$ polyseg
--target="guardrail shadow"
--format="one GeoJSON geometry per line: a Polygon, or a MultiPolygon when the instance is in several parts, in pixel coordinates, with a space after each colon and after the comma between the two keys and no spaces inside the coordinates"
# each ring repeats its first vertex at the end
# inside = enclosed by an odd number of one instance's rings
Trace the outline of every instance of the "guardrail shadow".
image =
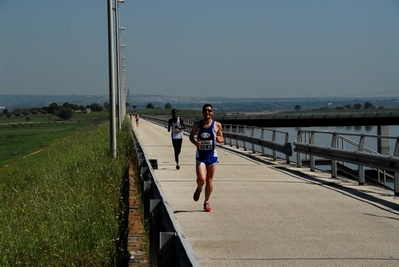
{"type": "MultiPolygon", "coordinates": [[[[365,189],[356,189],[343,186],[332,181],[326,181],[322,179],[312,176],[306,174],[300,171],[287,168],[283,166],[277,166],[273,168],[279,169],[283,171],[292,173],[299,178],[309,182],[309,181],[339,193],[352,198],[366,203],[374,206],[385,211],[398,215],[399,215],[399,204],[382,199],[372,195],[365,189]]],[[[387,195],[380,195],[383,196],[389,196],[387,195]]]]}

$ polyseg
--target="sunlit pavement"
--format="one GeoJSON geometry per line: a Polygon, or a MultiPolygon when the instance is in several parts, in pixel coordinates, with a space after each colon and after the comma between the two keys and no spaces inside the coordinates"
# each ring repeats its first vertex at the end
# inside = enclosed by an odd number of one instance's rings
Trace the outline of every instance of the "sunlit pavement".
{"type": "Polygon", "coordinates": [[[306,168],[298,168],[283,161],[274,162],[269,158],[255,155],[251,152],[224,145],[217,149],[220,159],[214,179],[214,190],[210,200],[212,212],[203,212],[204,194],[197,203],[192,199],[195,188],[195,148],[185,135],[180,161],[181,169],[176,171],[170,134],[165,128],[140,119],[140,126],[134,128],[148,158],[157,160],[159,168],[154,171],[183,231],[193,248],[202,266],[228,267],[235,266],[382,266],[399,266],[399,201],[391,191],[371,186],[358,186],[357,183],[343,178],[332,179],[329,174],[319,171],[311,172],[306,168]]]}

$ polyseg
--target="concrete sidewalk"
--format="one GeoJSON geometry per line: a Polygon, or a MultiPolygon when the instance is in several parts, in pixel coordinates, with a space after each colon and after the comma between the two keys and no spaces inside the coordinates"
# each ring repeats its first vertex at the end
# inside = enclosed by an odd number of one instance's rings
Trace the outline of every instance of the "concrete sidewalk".
{"type": "Polygon", "coordinates": [[[195,146],[190,143],[187,137],[183,140],[183,146],[180,158],[181,169],[176,171],[170,134],[165,128],[140,119],[140,126],[134,128],[148,158],[158,160],[158,168],[155,173],[182,229],[193,248],[202,266],[228,267],[235,266],[371,266],[399,266],[399,199],[393,196],[393,191],[371,186],[358,186],[355,182],[344,179],[331,179],[329,174],[319,171],[314,172],[280,162],[273,162],[267,158],[224,145],[217,149],[220,159],[214,179],[214,189],[210,201],[213,212],[207,213],[202,210],[204,197],[203,193],[198,203],[193,201],[192,196],[196,187],[195,162],[195,146]]]}

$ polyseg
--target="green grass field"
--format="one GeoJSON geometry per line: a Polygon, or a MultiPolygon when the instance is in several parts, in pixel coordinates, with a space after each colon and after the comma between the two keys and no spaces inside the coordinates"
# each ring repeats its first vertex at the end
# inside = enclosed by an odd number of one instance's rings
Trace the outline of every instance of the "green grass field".
{"type": "Polygon", "coordinates": [[[76,113],[70,121],[63,121],[55,116],[41,115],[32,116],[29,122],[26,121],[26,117],[22,116],[18,117],[13,116],[9,117],[3,116],[0,119],[0,168],[12,161],[34,152],[59,141],[68,136],[97,124],[101,121],[107,120],[108,114],[105,112],[94,112],[90,113],[76,113]]]}
{"type": "Polygon", "coordinates": [[[123,195],[128,157],[131,139],[127,122],[117,133],[117,159],[111,158],[109,148],[109,124],[105,122],[98,125],[87,125],[76,123],[42,125],[42,127],[2,127],[0,136],[4,133],[8,135],[2,142],[2,148],[6,145],[20,151],[19,160],[13,160],[9,167],[0,167],[0,213],[2,218],[0,222],[0,266],[118,266],[119,254],[123,253],[122,241],[125,230],[121,227],[126,219],[126,200],[123,195]],[[46,149],[29,157],[22,157],[23,153],[42,146],[46,149]],[[46,139],[40,135],[47,135],[46,139]]]}
{"type": "Polygon", "coordinates": [[[18,125],[17,126],[5,125],[0,126],[0,166],[3,166],[13,160],[18,159],[33,152],[41,149],[51,144],[58,142],[64,138],[88,127],[88,123],[74,123],[44,123],[32,124],[28,126],[18,125]]]}

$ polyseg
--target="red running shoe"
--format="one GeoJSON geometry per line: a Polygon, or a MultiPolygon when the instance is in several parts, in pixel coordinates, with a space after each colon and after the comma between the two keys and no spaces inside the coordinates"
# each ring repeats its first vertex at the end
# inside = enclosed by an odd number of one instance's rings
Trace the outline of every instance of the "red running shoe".
{"type": "Polygon", "coordinates": [[[193,197],[194,201],[198,201],[199,200],[202,189],[197,187],[196,191],[194,193],[193,197]]]}
{"type": "Polygon", "coordinates": [[[211,209],[209,201],[205,201],[207,202],[204,202],[204,208],[205,212],[211,212],[211,209]]]}

